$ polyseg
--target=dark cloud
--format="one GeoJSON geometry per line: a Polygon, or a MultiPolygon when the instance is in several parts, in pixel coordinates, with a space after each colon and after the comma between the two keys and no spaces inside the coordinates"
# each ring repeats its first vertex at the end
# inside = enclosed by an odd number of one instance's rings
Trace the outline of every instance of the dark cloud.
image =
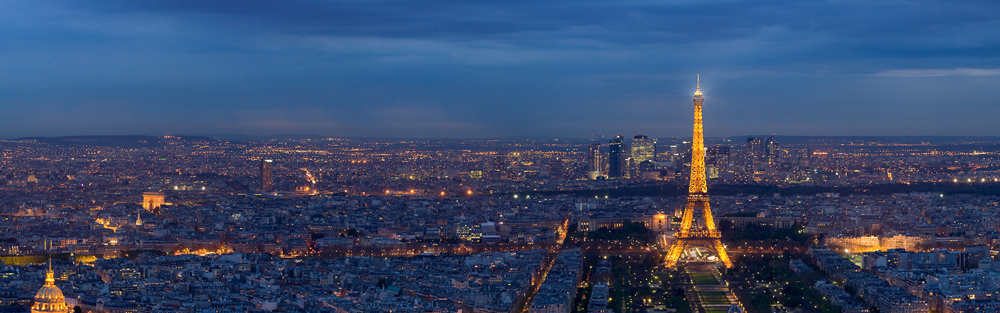
{"type": "Polygon", "coordinates": [[[788,134],[996,134],[1000,128],[975,117],[969,122],[941,107],[960,105],[980,107],[996,101],[1000,50],[1000,3],[993,1],[787,1],[691,0],[663,1],[457,1],[205,1],[9,1],[0,4],[0,101],[9,113],[0,118],[0,136],[99,133],[245,132],[259,134],[301,132],[341,135],[494,136],[540,134],[566,136],[641,131],[657,136],[685,136],[689,130],[691,78],[703,72],[709,103],[705,116],[716,123],[708,135],[781,132],[788,134]],[[905,116],[907,120],[880,122],[864,112],[905,116]]]}

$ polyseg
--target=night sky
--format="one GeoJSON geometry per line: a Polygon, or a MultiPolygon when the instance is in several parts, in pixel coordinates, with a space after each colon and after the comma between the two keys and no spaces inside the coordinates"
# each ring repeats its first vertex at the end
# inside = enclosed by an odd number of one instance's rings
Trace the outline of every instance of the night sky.
{"type": "Polygon", "coordinates": [[[690,136],[696,73],[701,73],[705,99],[706,137],[758,134],[801,135],[1000,135],[1000,1],[942,1],[930,0],[756,1],[461,0],[367,1],[135,1],[78,1],[0,0],[0,137],[149,134],[309,134],[338,136],[433,137],[496,137],[519,136],[574,137],[643,133],[655,137],[690,136]]]}

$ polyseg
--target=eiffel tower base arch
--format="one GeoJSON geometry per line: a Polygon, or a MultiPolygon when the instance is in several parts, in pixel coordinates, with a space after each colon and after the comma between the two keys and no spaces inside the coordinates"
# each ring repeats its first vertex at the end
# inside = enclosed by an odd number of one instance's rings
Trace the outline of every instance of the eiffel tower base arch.
{"type": "Polygon", "coordinates": [[[677,238],[671,245],[668,251],[665,265],[668,267],[676,267],[683,252],[693,247],[707,247],[716,253],[721,263],[728,268],[733,266],[733,265],[719,238],[677,238]]]}

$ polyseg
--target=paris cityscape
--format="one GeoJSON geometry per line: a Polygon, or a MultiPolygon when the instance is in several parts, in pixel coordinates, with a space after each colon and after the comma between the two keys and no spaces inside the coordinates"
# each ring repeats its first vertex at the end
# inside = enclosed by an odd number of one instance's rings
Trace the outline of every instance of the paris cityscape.
{"type": "Polygon", "coordinates": [[[15,1],[0,3],[0,35],[10,46],[0,48],[0,172],[0,313],[458,312],[465,313],[941,313],[1000,312],[1000,107],[999,4],[988,1],[783,1],[566,2],[345,1],[229,1],[101,2],[15,1]]]}

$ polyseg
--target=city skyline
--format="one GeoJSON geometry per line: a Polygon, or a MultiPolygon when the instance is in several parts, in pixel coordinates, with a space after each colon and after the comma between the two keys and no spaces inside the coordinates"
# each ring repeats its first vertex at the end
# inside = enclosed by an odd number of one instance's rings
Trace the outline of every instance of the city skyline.
{"type": "Polygon", "coordinates": [[[987,1],[894,3],[811,2],[748,3],[725,1],[658,3],[577,3],[572,6],[551,2],[486,3],[324,2],[249,3],[236,7],[212,0],[161,4],[102,1],[84,3],[15,1],[3,3],[0,34],[7,42],[0,65],[9,77],[0,83],[5,111],[0,137],[151,134],[297,134],[433,138],[484,138],[532,135],[583,138],[592,134],[643,133],[682,138],[687,132],[689,81],[698,73],[704,74],[709,137],[755,134],[824,135],[993,135],[1000,129],[994,122],[1000,77],[995,13],[999,4],[987,1]]]}
{"type": "Polygon", "coordinates": [[[503,1],[307,0],[47,1],[0,0],[0,5],[0,233],[0,313],[346,313],[350,312],[491,313],[908,313],[1000,312],[1000,123],[1000,38],[1000,2],[985,0],[843,0],[503,1]]]}
{"type": "Polygon", "coordinates": [[[855,140],[816,138],[785,142],[778,136],[725,141],[707,148],[703,137],[702,94],[699,87],[692,99],[695,107],[692,140],[652,154],[654,141],[637,134],[627,147],[621,134],[607,145],[558,140],[397,140],[314,138],[235,142],[192,136],[0,140],[0,294],[5,311],[25,313],[195,312],[342,312],[353,311],[622,313],[691,312],[774,312],[776,307],[801,308],[803,312],[897,313],[970,312],[1000,308],[996,247],[1000,244],[1000,164],[1000,138],[936,138],[937,144],[914,138],[874,138],[855,140]]]}

